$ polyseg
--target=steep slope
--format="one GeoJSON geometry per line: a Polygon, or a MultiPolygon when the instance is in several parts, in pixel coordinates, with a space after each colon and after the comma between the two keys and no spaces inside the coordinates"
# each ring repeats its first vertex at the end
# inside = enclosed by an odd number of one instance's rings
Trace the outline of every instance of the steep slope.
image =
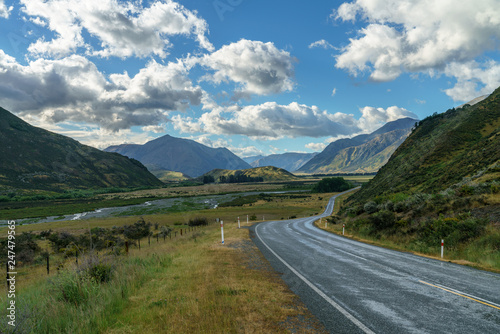
{"type": "Polygon", "coordinates": [[[472,106],[466,105],[461,108],[449,110],[441,114],[435,114],[421,121],[416,128],[406,140],[394,153],[387,164],[381,169],[373,180],[353,197],[357,202],[385,194],[403,192],[407,193],[420,192],[432,193],[443,190],[450,186],[459,182],[465,177],[490,173],[498,178],[500,154],[500,89],[497,90],[484,100],[472,106]]]}
{"type": "Polygon", "coordinates": [[[299,179],[296,176],[287,171],[283,169],[271,166],[267,166],[265,167],[260,167],[242,170],[232,170],[216,169],[209,172],[203,175],[200,179],[206,176],[210,176],[214,178],[215,182],[219,182],[221,177],[225,177],[227,181],[232,176],[243,175],[250,178],[262,178],[262,181],[286,181],[299,179]]]}
{"type": "Polygon", "coordinates": [[[262,158],[264,158],[264,156],[261,155],[255,156],[244,157],[241,159],[249,164],[253,163],[253,162],[262,158]]]}
{"type": "Polygon", "coordinates": [[[298,153],[288,152],[290,153],[279,154],[275,154],[259,158],[249,164],[253,167],[257,167],[272,166],[284,169],[290,172],[293,172],[297,170],[313,158],[318,153],[298,153]]]}
{"type": "Polygon", "coordinates": [[[410,118],[402,118],[388,123],[371,134],[364,134],[348,139],[341,139],[331,143],[320,153],[313,158],[297,171],[307,173],[340,173],[363,172],[375,172],[386,163],[389,157],[397,147],[406,137],[417,121],[410,118]]]}
{"type": "Polygon", "coordinates": [[[122,156],[118,154],[109,153],[81,144],[73,139],[32,126],[4,109],[0,107],[0,188],[7,189],[27,189],[62,190],[76,188],[80,189],[110,187],[159,186],[163,184],[155,177],[139,162],[122,156]]]}
{"type": "Polygon", "coordinates": [[[121,154],[138,160],[145,165],[156,165],[165,170],[180,172],[192,177],[197,177],[213,169],[241,169],[250,168],[251,166],[225,148],[211,148],[191,140],[177,138],[166,135],[149,142],[143,145],[126,145],[112,146],[105,149],[108,152],[116,152],[121,154]]]}

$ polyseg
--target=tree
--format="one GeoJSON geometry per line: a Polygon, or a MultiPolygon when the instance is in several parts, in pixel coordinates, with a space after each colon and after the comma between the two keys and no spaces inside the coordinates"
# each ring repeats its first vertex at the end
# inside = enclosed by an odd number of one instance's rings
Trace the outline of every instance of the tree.
{"type": "Polygon", "coordinates": [[[344,178],[340,177],[334,177],[330,178],[325,178],[318,182],[313,188],[313,192],[323,193],[336,192],[340,192],[345,191],[354,187],[351,183],[344,180],[344,178]]]}
{"type": "Polygon", "coordinates": [[[137,240],[138,242],[139,248],[140,250],[140,239],[146,237],[150,234],[150,231],[151,223],[146,223],[142,217],[141,216],[140,220],[132,225],[128,225],[124,226],[124,236],[128,239],[133,240],[137,240]]]}

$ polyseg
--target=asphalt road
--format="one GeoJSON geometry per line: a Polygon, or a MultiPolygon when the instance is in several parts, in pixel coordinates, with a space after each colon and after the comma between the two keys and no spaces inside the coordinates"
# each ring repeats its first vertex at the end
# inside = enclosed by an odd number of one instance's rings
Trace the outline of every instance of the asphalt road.
{"type": "Polygon", "coordinates": [[[320,216],[284,221],[269,221],[254,226],[252,235],[255,243],[292,290],[323,323],[331,333],[500,333],[500,275],[471,268],[368,245],[322,231],[312,225],[317,218],[331,215],[334,198],[332,198],[325,212],[320,216]]]}

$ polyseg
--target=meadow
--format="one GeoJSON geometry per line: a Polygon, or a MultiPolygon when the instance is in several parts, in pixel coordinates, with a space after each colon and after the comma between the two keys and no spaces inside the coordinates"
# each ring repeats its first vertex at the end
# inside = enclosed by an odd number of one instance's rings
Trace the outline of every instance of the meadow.
{"type": "MultiPolygon", "coordinates": [[[[144,220],[158,226],[152,229],[155,234],[165,225],[173,230],[165,239],[153,237],[141,239],[141,249],[131,244],[128,255],[123,251],[83,251],[77,259],[53,249],[48,240],[37,240],[42,250],[48,250],[51,264],[50,275],[46,271],[45,262],[28,264],[18,267],[16,286],[17,323],[19,331],[38,333],[154,333],[162,332],[185,333],[201,332],[206,333],[234,333],[289,332],[304,333],[313,330],[321,334],[323,328],[272,269],[251,241],[246,221],[248,214],[250,224],[263,220],[278,220],[294,216],[310,216],[323,210],[331,194],[307,194],[296,195],[279,194],[255,199],[245,204],[209,210],[200,210],[160,215],[143,216],[144,220]],[[210,224],[204,226],[187,226],[196,217],[205,217],[210,224]],[[220,226],[215,218],[224,220],[225,244],[221,244],[220,226]],[[241,219],[242,229],[237,228],[237,216],[241,219]]],[[[30,232],[36,234],[49,230],[53,233],[67,233],[78,236],[87,234],[96,227],[110,229],[136,223],[138,216],[17,226],[16,233],[30,232]]],[[[3,294],[0,300],[3,320],[8,300],[3,294]]],[[[0,331],[10,334],[9,328],[2,321],[0,331]]],[[[5,229],[0,229],[0,235],[6,235],[5,229]]]]}

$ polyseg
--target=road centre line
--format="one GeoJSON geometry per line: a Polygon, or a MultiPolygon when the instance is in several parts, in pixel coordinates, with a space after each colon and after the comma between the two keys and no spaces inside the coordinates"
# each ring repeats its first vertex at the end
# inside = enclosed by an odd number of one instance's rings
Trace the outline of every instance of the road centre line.
{"type": "Polygon", "coordinates": [[[255,233],[264,246],[279,260],[299,278],[305,283],[314,291],[319,295],[327,302],[340,312],[362,331],[367,334],[376,334],[372,331],[357,319],[341,306],[334,301],[313,284],[306,278],[302,275],[294,268],[283,259],[274,251],[268,246],[260,236],[258,231],[260,224],[255,228],[255,233]]]}
{"type": "Polygon", "coordinates": [[[443,290],[451,293],[471,300],[485,305],[496,309],[500,310],[500,306],[492,302],[488,301],[480,300],[481,298],[464,293],[457,290],[433,284],[420,280],[418,281],[423,284],[424,284],[443,290]]]}

